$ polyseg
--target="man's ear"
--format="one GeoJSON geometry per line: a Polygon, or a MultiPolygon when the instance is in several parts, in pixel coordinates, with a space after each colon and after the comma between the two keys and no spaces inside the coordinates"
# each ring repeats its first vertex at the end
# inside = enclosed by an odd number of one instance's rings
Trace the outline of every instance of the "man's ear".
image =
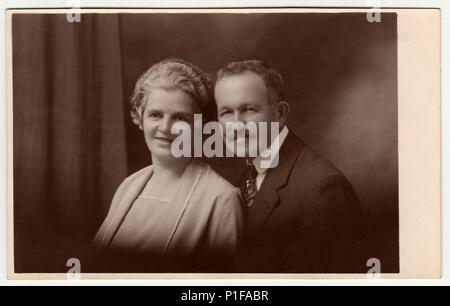
{"type": "Polygon", "coordinates": [[[285,123],[287,119],[289,111],[290,111],[290,107],[288,103],[284,101],[280,101],[282,102],[278,102],[277,109],[277,118],[280,123],[280,126],[283,126],[285,123]]]}
{"type": "Polygon", "coordinates": [[[141,122],[138,126],[141,131],[143,131],[143,125],[141,122]]]}

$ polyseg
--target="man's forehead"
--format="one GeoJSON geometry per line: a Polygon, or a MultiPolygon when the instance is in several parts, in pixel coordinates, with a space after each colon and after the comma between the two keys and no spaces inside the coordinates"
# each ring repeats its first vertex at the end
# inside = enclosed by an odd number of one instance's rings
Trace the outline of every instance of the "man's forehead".
{"type": "Polygon", "coordinates": [[[216,92],[224,91],[224,90],[233,92],[234,93],[242,92],[255,93],[264,93],[267,89],[264,80],[258,75],[250,71],[239,74],[236,74],[225,76],[216,82],[216,92]]]}

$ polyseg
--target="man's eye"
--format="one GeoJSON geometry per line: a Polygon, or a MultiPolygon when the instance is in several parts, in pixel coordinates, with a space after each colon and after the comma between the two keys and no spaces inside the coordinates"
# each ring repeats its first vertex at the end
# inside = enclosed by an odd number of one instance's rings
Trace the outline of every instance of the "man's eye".
{"type": "Polygon", "coordinates": [[[226,111],[222,111],[220,114],[220,116],[223,116],[231,114],[231,111],[227,110],[226,111]]]}
{"type": "Polygon", "coordinates": [[[176,122],[177,121],[187,122],[190,120],[187,118],[182,116],[179,116],[175,117],[176,122]]]}
{"type": "Polygon", "coordinates": [[[244,110],[247,112],[252,112],[256,111],[256,109],[252,107],[246,107],[244,110]]]}

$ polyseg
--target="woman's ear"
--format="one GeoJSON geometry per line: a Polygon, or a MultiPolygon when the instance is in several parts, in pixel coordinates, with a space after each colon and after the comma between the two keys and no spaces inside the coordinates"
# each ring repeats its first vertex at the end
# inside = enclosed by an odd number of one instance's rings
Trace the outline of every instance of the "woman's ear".
{"type": "Polygon", "coordinates": [[[141,122],[138,126],[141,131],[143,131],[143,125],[141,122]]]}
{"type": "Polygon", "coordinates": [[[278,103],[277,108],[277,114],[278,118],[277,118],[280,123],[280,126],[284,126],[285,123],[287,119],[288,114],[290,110],[290,107],[288,103],[284,101],[282,101],[278,103]]]}

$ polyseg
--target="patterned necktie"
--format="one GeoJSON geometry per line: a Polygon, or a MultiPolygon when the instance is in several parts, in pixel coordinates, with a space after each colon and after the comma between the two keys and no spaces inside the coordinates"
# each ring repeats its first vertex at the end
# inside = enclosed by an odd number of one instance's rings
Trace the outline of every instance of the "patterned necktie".
{"type": "Polygon", "coordinates": [[[257,189],[256,178],[258,173],[253,163],[247,161],[247,168],[244,175],[244,180],[241,185],[241,191],[245,201],[247,208],[251,208],[254,203],[257,191],[257,189]]]}

